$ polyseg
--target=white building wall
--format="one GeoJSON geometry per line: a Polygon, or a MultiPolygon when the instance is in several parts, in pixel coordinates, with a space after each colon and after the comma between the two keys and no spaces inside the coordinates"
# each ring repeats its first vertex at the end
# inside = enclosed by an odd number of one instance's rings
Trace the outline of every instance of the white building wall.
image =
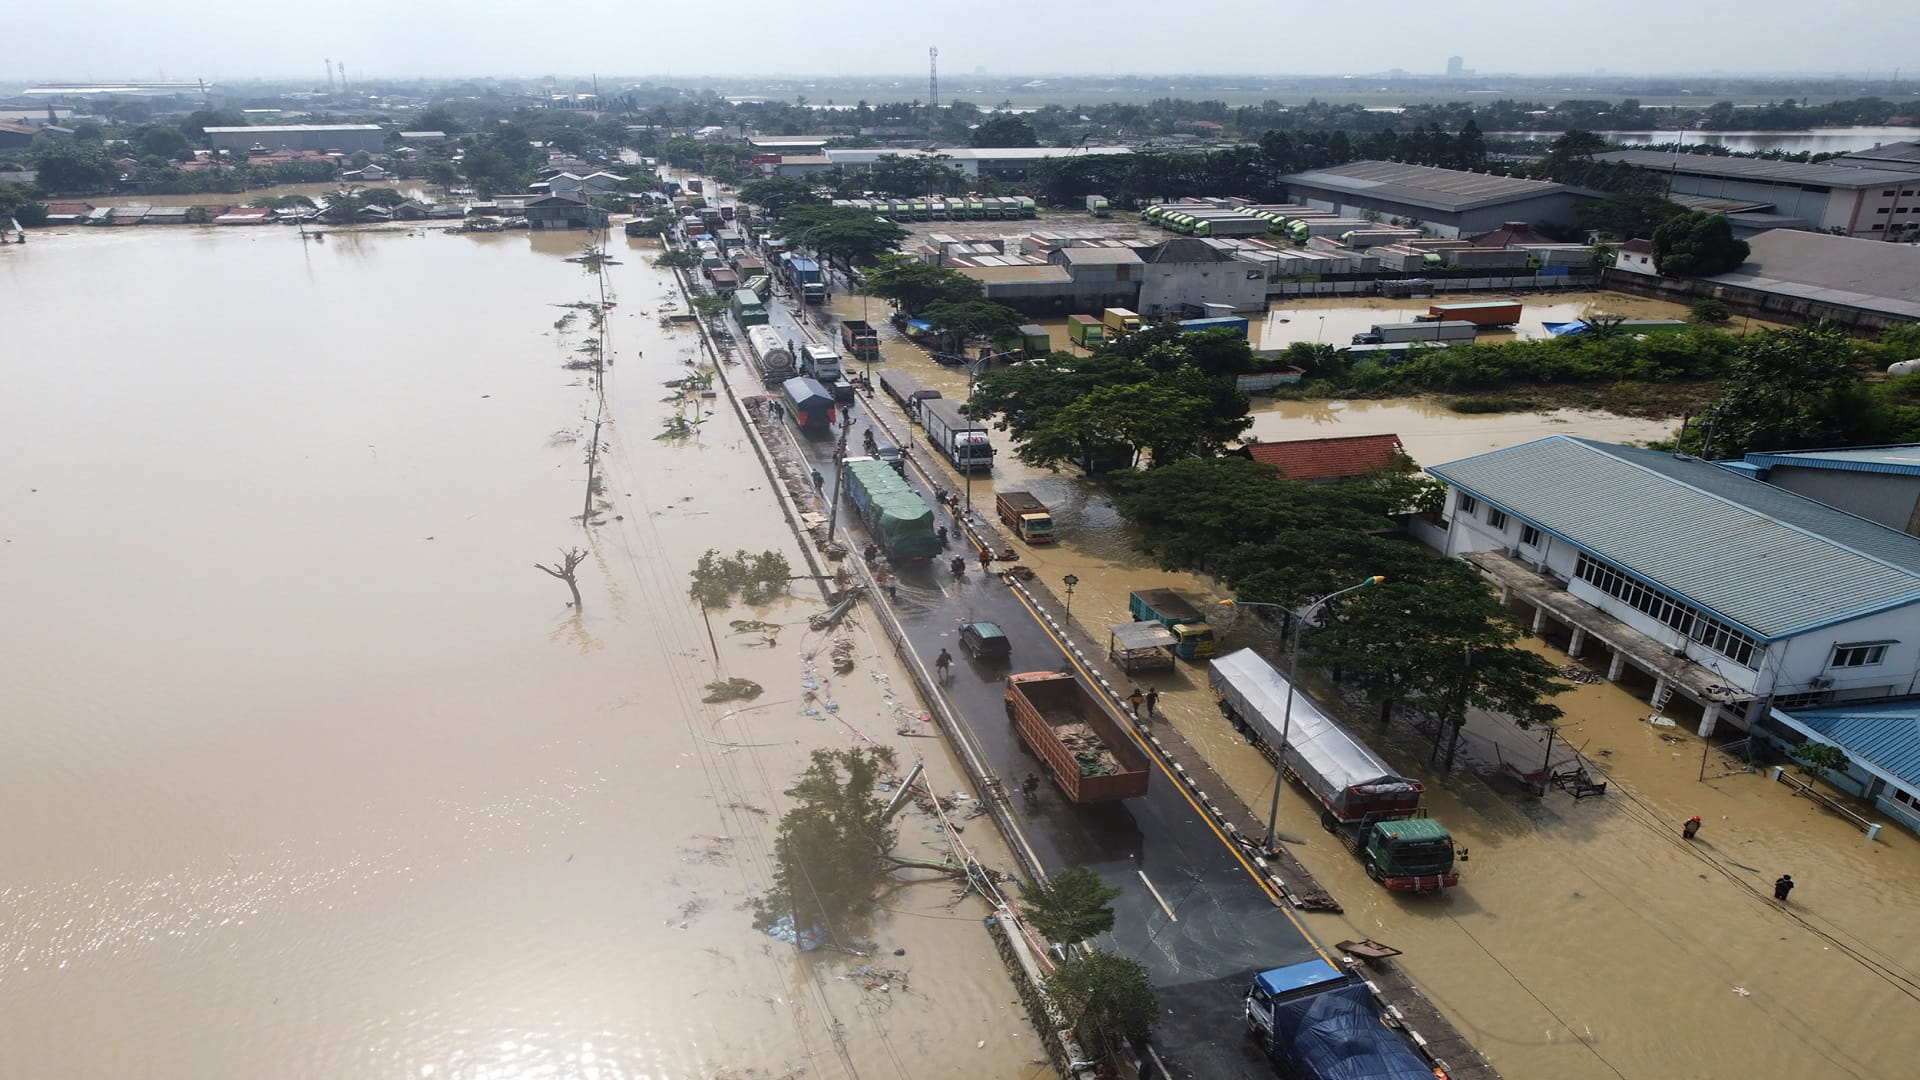
{"type": "Polygon", "coordinates": [[[1617,253],[1614,265],[1616,269],[1651,276],[1658,276],[1652,253],[1645,253],[1621,251],[1617,253]]]}
{"type": "Polygon", "coordinates": [[[1203,263],[1148,264],[1139,268],[1141,283],[1137,312],[1148,317],[1178,312],[1183,305],[1230,304],[1235,311],[1257,311],[1265,309],[1267,293],[1266,275],[1260,268],[1237,260],[1203,263]]]}

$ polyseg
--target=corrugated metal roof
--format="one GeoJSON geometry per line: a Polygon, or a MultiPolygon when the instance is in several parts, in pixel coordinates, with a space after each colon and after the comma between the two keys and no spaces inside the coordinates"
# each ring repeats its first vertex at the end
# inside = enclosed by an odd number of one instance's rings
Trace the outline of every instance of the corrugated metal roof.
{"type": "Polygon", "coordinates": [[[1920,250],[1911,245],[1787,229],[1773,229],[1751,237],[1749,258],[1737,270],[1706,279],[1717,283],[1794,296],[1915,319],[1920,317],[1920,250]]]}
{"type": "Polygon", "coordinates": [[[1708,177],[1786,184],[1852,189],[1911,183],[1920,178],[1920,172],[1885,167],[1863,168],[1831,162],[1803,163],[1695,154],[1677,154],[1646,150],[1620,150],[1596,155],[1596,160],[1629,165],[1644,169],[1708,177]]]}
{"type": "Polygon", "coordinates": [[[1899,475],[1920,475],[1920,443],[1899,445],[1761,453],[1749,453],[1744,459],[1746,463],[1763,469],[1779,466],[1787,466],[1858,472],[1869,472],[1899,475]]]}
{"type": "Polygon", "coordinates": [[[1845,705],[1789,713],[1792,721],[1846,751],[1849,758],[1870,764],[1898,777],[1912,788],[1920,788],[1920,700],[1904,699],[1870,704],[1845,705]]]}
{"type": "Polygon", "coordinates": [[[1330,168],[1304,172],[1283,177],[1283,182],[1371,196],[1454,212],[1569,191],[1561,184],[1433,167],[1376,161],[1360,161],[1330,168]]]}
{"type": "Polygon", "coordinates": [[[1769,640],[1920,601],[1920,540],[1698,459],[1558,435],[1428,469],[1432,475],[1769,640]]]}

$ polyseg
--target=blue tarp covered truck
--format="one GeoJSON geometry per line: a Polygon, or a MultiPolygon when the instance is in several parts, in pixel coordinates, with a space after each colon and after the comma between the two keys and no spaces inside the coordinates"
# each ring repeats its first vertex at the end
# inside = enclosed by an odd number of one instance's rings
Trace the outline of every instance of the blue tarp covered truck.
{"type": "Polygon", "coordinates": [[[1381,1010],[1366,982],[1351,972],[1341,970],[1322,958],[1257,973],[1244,1001],[1248,1031],[1285,1074],[1305,1080],[1433,1080],[1442,1073],[1425,1061],[1401,1034],[1384,1023],[1381,1010]]]}

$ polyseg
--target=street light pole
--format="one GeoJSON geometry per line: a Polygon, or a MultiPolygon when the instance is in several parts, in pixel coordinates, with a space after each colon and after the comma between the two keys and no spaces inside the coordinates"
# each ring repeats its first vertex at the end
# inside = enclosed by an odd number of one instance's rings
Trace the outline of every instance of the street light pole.
{"type": "Polygon", "coordinates": [[[1062,579],[1066,589],[1065,603],[1063,613],[1063,621],[1070,622],[1070,609],[1074,590],[1079,582],[1078,576],[1068,572],[1062,579]]]}
{"type": "MultiPolygon", "coordinates": [[[[1284,754],[1290,735],[1291,710],[1295,694],[1301,629],[1317,610],[1332,600],[1341,596],[1384,581],[1384,577],[1376,575],[1368,578],[1358,584],[1321,597],[1297,613],[1288,610],[1293,622],[1289,655],[1288,686],[1284,704],[1280,744],[1275,750],[1276,769],[1264,847],[1271,848],[1276,833],[1279,794],[1284,778],[1285,767],[1284,754]]],[[[1270,606],[1286,608],[1282,605],[1258,604],[1242,604],[1229,600],[1226,604],[1234,606],[1270,606]]]]}

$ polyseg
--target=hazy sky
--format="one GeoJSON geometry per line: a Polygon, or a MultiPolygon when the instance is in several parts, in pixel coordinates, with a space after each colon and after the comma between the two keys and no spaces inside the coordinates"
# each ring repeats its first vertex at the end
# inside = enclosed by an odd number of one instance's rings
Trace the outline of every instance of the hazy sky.
{"type": "Polygon", "coordinates": [[[924,75],[929,44],[940,47],[943,72],[1136,74],[1185,73],[1331,74],[1395,69],[1438,74],[1449,55],[1460,54],[1468,68],[1491,72],[1806,72],[1886,75],[1905,62],[1920,80],[1920,4],[1907,0],[1828,0],[1815,4],[1767,0],[1734,5],[1687,0],[1611,0],[1588,4],[1508,0],[1359,0],[1347,3],[1101,0],[949,0],[933,5],[884,0],[736,0],[703,4],[654,0],[462,0],[336,0],[316,6],[216,0],[93,0],[83,11],[51,2],[10,4],[0,78],[63,80],[122,78],[324,78],[323,57],[345,62],[350,77],[463,75],[783,73],[924,75]]]}

